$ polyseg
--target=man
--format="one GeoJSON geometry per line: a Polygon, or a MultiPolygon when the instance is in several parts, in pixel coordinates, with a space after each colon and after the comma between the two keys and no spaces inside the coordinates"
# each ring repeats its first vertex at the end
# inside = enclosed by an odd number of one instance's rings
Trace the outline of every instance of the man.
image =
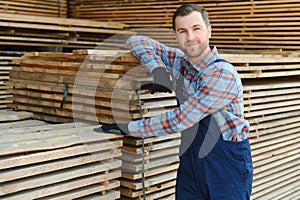
{"type": "Polygon", "coordinates": [[[247,138],[249,133],[249,123],[244,119],[243,94],[241,81],[233,66],[219,56],[216,47],[209,47],[209,40],[212,33],[207,11],[201,6],[194,4],[184,4],[177,9],[173,16],[173,26],[179,49],[168,47],[150,38],[142,36],[132,36],[128,41],[128,45],[133,55],[150,70],[154,78],[152,93],[157,92],[170,92],[174,86],[178,100],[178,108],[157,116],[131,122],[127,125],[104,125],[100,128],[105,132],[113,128],[121,129],[122,133],[140,137],[158,136],[163,134],[182,133],[182,143],[180,149],[180,165],[178,170],[176,188],[176,199],[181,200],[195,199],[200,200],[225,200],[232,199],[239,200],[250,199],[253,173],[250,145],[247,138]],[[169,74],[174,82],[170,82],[169,74]]]}

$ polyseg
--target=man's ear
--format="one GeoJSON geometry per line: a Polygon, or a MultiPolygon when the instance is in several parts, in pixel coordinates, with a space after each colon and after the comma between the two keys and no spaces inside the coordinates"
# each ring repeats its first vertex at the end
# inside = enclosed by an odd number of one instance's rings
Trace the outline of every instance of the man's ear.
{"type": "Polygon", "coordinates": [[[177,42],[178,42],[176,32],[176,30],[173,30],[173,33],[175,37],[176,41],[177,42]]]}
{"type": "Polygon", "coordinates": [[[210,25],[208,28],[209,36],[209,40],[211,37],[211,32],[212,30],[210,25]]]}

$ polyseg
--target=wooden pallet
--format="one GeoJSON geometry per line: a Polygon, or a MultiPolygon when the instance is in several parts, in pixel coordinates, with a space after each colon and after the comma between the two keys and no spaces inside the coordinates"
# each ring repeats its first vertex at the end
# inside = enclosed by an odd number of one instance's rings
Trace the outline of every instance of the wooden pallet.
{"type": "MultiPolygon", "coordinates": [[[[9,199],[37,199],[41,198],[52,199],[96,198],[103,199],[120,199],[120,194],[119,190],[120,185],[121,169],[121,161],[117,158],[121,156],[122,137],[114,134],[105,134],[93,132],[93,128],[99,127],[83,123],[48,124],[43,121],[33,120],[29,120],[1,123],[0,140],[0,146],[1,150],[0,157],[0,169],[1,173],[0,178],[0,198],[9,199]]],[[[18,111],[16,115],[21,116],[18,111]]]]}
{"type": "Polygon", "coordinates": [[[144,182],[146,199],[162,199],[167,198],[171,199],[171,196],[175,194],[175,189],[177,169],[179,165],[179,155],[180,133],[144,139],[144,166],[143,163],[143,158],[142,139],[140,139],[129,137],[124,137],[123,141],[124,143],[122,150],[122,169],[121,190],[121,194],[124,199],[141,199],[143,195],[142,173],[144,168],[144,182]]]}

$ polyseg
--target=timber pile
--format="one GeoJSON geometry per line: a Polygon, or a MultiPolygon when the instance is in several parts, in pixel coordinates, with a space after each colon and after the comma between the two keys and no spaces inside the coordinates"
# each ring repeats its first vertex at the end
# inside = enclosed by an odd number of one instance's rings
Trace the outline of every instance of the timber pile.
{"type": "MultiPolygon", "coordinates": [[[[295,51],[299,50],[299,35],[300,3],[296,0],[285,0],[279,1],[269,0],[265,1],[253,0],[243,0],[238,2],[234,1],[217,1],[205,0],[200,3],[209,11],[212,27],[212,35],[211,44],[216,45],[223,50],[245,50],[268,51],[295,51]]],[[[137,0],[129,1],[125,0],[103,1],[77,0],[70,0],[70,16],[75,18],[101,20],[114,21],[120,22],[128,24],[132,28],[142,28],[141,33],[160,40],[170,45],[176,45],[173,35],[170,30],[172,26],[172,16],[177,7],[183,3],[183,1],[171,1],[167,0],[158,2],[154,0],[137,0]],[[165,30],[156,31],[159,28],[164,28],[165,30]]],[[[190,2],[195,3],[199,3],[199,1],[185,0],[184,3],[190,2]]]]}
{"type": "Polygon", "coordinates": [[[94,50],[89,52],[88,50],[76,50],[72,53],[66,53],[26,52],[20,61],[20,66],[12,68],[10,75],[9,85],[15,88],[11,91],[14,95],[12,108],[35,112],[37,116],[44,120],[56,122],[66,122],[76,118],[89,121],[98,121],[104,123],[126,122],[135,119],[140,118],[140,109],[139,105],[141,104],[143,117],[148,117],[163,112],[162,108],[168,109],[176,106],[176,100],[173,94],[150,95],[148,89],[140,89],[143,84],[152,80],[147,71],[144,67],[136,67],[139,65],[134,58],[130,55],[128,51],[108,51],[94,50]],[[135,89],[139,89],[139,93],[135,93],[135,89]],[[137,96],[140,96],[140,103],[137,96]]]}
{"type": "Polygon", "coordinates": [[[35,0],[1,0],[0,5],[0,12],[3,12],[17,14],[25,14],[37,16],[42,16],[61,17],[67,17],[67,0],[45,0],[41,1],[35,0]]]}
{"type": "Polygon", "coordinates": [[[113,134],[105,134],[93,132],[93,128],[98,127],[83,123],[48,124],[42,121],[31,119],[34,114],[30,113],[7,111],[1,111],[0,116],[2,123],[0,123],[1,130],[0,133],[0,172],[0,199],[80,199],[120,199],[120,181],[118,180],[121,176],[121,160],[117,159],[121,156],[122,136],[113,134]]]}
{"type": "Polygon", "coordinates": [[[1,47],[6,49],[18,46],[21,47],[18,49],[26,50],[26,47],[37,50],[30,50],[33,51],[42,51],[39,49],[44,48],[44,51],[52,51],[56,51],[57,47],[65,51],[69,51],[73,49],[77,49],[94,48],[101,44],[112,36],[117,35],[119,36],[110,41],[105,43],[111,48],[116,48],[114,49],[124,48],[123,42],[126,41],[126,35],[134,33],[130,32],[126,32],[126,34],[121,34],[126,27],[126,25],[118,22],[103,22],[90,20],[70,19],[55,17],[35,16],[19,14],[1,13],[0,18],[0,41],[3,46],[1,47]]]}
{"type": "Polygon", "coordinates": [[[300,115],[299,77],[283,77],[281,78],[259,79],[254,81],[250,80],[244,80],[245,116],[250,122],[251,126],[250,136],[250,140],[252,151],[254,170],[254,177],[252,199],[297,199],[300,195],[300,173],[299,175],[300,167],[299,163],[300,157],[300,133],[299,135],[300,122],[299,113],[300,115]]]}
{"type": "MultiPolygon", "coordinates": [[[[150,95],[146,87],[139,90],[141,102],[138,101],[137,95],[134,90],[141,87],[144,83],[151,80],[143,67],[138,68],[138,64],[127,51],[78,50],[71,53],[25,53],[20,62],[20,67],[13,67],[10,76],[10,84],[15,88],[10,92],[14,93],[14,108],[21,110],[28,110],[33,112],[41,118],[56,121],[75,118],[91,121],[97,121],[106,123],[123,122],[140,118],[139,104],[142,106],[142,113],[144,117],[149,117],[176,106],[174,94],[166,95],[150,95]],[[67,87],[69,89],[62,108],[61,103],[67,87]]],[[[289,198],[299,194],[295,191],[299,190],[299,154],[299,132],[300,114],[299,78],[300,56],[296,54],[248,54],[220,54],[234,65],[241,76],[244,85],[245,115],[251,124],[250,139],[255,170],[253,188],[253,199],[274,198],[280,197],[289,198]]],[[[174,174],[173,170],[177,163],[175,148],[152,152],[163,138],[154,138],[145,143],[149,146],[150,151],[146,150],[146,160],[150,160],[146,173],[149,180],[158,180],[148,185],[148,195],[169,195],[173,190],[173,176],[167,175],[170,179],[164,179],[168,173],[174,174]],[[162,161],[155,156],[170,151],[167,160],[174,163],[167,166],[170,171],[159,174],[154,173],[162,167],[154,165],[162,161]],[[157,187],[162,187],[161,190],[157,191],[157,187]]],[[[123,172],[121,184],[121,194],[132,199],[141,198],[141,143],[140,139],[124,138],[123,158],[123,172]]],[[[171,141],[165,140],[167,142],[177,142],[177,138],[173,137],[171,141]]],[[[176,143],[173,147],[178,147],[176,143]]]]}
{"type": "Polygon", "coordinates": [[[17,66],[19,64],[14,60],[16,60],[22,56],[22,52],[16,51],[0,51],[0,109],[4,109],[7,108],[7,104],[12,103],[11,96],[12,98],[12,94],[10,93],[9,93],[8,89],[12,89],[6,83],[8,82],[9,78],[9,73],[13,66],[17,66]]]}
{"type": "Polygon", "coordinates": [[[245,117],[249,120],[251,126],[249,138],[251,144],[254,169],[254,177],[252,199],[292,199],[300,196],[299,192],[300,178],[299,173],[300,167],[299,163],[300,157],[300,150],[299,145],[300,137],[299,130],[300,120],[299,115],[300,111],[299,80],[299,64],[300,59],[299,54],[290,54],[286,53],[278,54],[261,54],[223,54],[222,56],[234,65],[242,78],[244,89],[245,117]]]}
{"type": "Polygon", "coordinates": [[[147,199],[167,199],[172,197],[175,193],[176,176],[179,163],[179,158],[180,133],[175,134],[149,138],[144,139],[144,162],[143,157],[142,139],[140,139],[129,137],[124,137],[123,141],[122,156],[122,168],[121,191],[122,199],[142,199],[143,194],[142,173],[144,173],[145,180],[144,185],[147,199]]]}

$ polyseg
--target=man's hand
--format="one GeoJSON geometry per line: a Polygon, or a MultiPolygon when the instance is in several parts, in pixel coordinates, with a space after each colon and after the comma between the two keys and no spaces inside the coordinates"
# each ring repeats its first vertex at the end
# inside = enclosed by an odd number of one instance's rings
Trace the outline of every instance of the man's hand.
{"type": "Polygon", "coordinates": [[[154,81],[153,80],[153,84],[151,94],[153,94],[156,92],[165,92],[172,93],[171,87],[172,89],[172,83],[170,79],[170,77],[168,73],[164,67],[157,67],[159,68],[155,68],[152,73],[154,81]]]}
{"type": "Polygon", "coordinates": [[[99,132],[110,133],[124,135],[129,134],[128,125],[129,124],[101,124],[103,125],[99,127],[94,129],[94,131],[99,132]]]}

